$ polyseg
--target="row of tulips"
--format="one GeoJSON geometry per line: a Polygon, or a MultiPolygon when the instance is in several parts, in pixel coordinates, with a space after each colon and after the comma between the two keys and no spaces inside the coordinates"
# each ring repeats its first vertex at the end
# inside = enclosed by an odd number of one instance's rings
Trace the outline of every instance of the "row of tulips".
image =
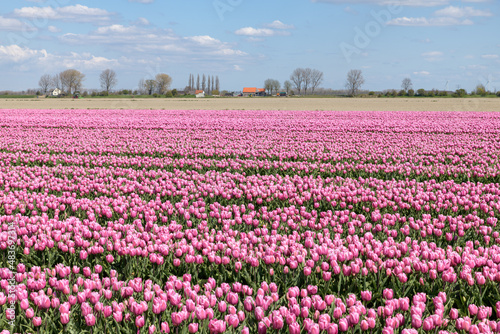
{"type": "Polygon", "coordinates": [[[69,267],[58,265],[52,269],[33,267],[28,272],[23,264],[19,264],[15,275],[7,268],[0,269],[1,287],[9,292],[8,280],[15,279],[15,292],[6,297],[5,292],[0,292],[0,306],[4,308],[7,303],[16,305],[16,310],[23,317],[16,327],[26,333],[40,331],[47,333],[77,327],[96,332],[122,331],[119,327],[134,331],[143,328],[150,333],[167,333],[187,330],[191,333],[202,332],[221,333],[230,328],[239,333],[272,333],[287,329],[291,333],[330,333],[366,331],[378,328],[384,333],[403,332],[412,333],[418,329],[428,332],[438,330],[448,333],[461,331],[473,334],[500,332],[500,322],[495,321],[500,315],[500,301],[493,308],[469,303],[465,312],[461,313],[455,308],[446,293],[440,292],[433,296],[418,292],[410,297],[399,297],[389,288],[374,292],[366,290],[341,297],[333,294],[322,295],[314,284],[302,287],[294,286],[285,291],[280,291],[278,284],[263,282],[255,289],[242,283],[221,283],[212,278],[196,284],[188,273],[182,277],[170,276],[166,282],[159,284],[138,277],[120,281],[115,270],[105,273],[99,264],[92,268],[69,267]],[[59,318],[59,322],[53,320],[59,318]]]}
{"type": "Polygon", "coordinates": [[[199,155],[180,157],[157,154],[155,156],[145,155],[139,156],[135,155],[117,156],[105,152],[79,155],[53,152],[41,153],[28,151],[22,152],[11,150],[0,152],[0,157],[6,166],[52,167],[62,166],[96,168],[102,167],[107,168],[118,167],[122,169],[146,170],[157,170],[161,169],[169,171],[182,170],[194,170],[202,173],[213,170],[223,172],[228,170],[249,175],[261,174],[274,175],[318,175],[325,177],[345,176],[354,178],[361,177],[377,177],[385,179],[400,179],[411,178],[423,181],[432,178],[442,181],[452,179],[458,182],[468,181],[495,182],[499,181],[500,167],[496,158],[492,157],[483,162],[479,162],[471,158],[467,161],[453,160],[453,163],[447,162],[448,158],[435,161],[426,157],[413,157],[406,159],[400,159],[378,158],[365,161],[331,157],[326,157],[318,161],[295,161],[295,159],[277,160],[269,159],[258,159],[251,157],[208,157],[199,155]]]}

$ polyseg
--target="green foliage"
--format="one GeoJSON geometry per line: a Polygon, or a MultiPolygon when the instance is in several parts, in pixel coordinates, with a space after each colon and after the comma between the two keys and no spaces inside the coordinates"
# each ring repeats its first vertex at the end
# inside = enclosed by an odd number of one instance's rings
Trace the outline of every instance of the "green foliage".
{"type": "Polygon", "coordinates": [[[370,96],[374,96],[375,94],[375,92],[374,91],[370,91],[368,95],[370,96]]]}
{"type": "Polygon", "coordinates": [[[37,96],[35,95],[9,95],[9,93],[5,93],[2,95],[0,95],[0,98],[34,98],[37,96]]]}
{"type": "Polygon", "coordinates": [[[405,96],[406,94],[407,93],[403,90],[401,90],[398,92],[398,96],[405,96]]]}
{"type": "Polygon", "coordinates": [[[174,96],[172,91],[168,91],[165,95],[166,98],[172,98],[174,96]]]}
{"type": "Polygon", "coordinates": [[[479,95],[483,97],[485,97],[487,94],[488,93],[484,85],[480,84],[479,83],[476,87],[475,92],[475,94],[479,95]]]}
{"type": "Polygon", "coordinates": [[[451,96],[456,97],[463,97],[467,96],[467,91],[464,89],[457,89],[453,95],[451,96]]]}
{"type": "Polygon", "coordinates": [[[418,89],[417,92],[417,96],[423,97],[427,96],[427,91],[426,93],[425,89],[418,89]]]}
{"type": "Polygon", "coordinates": [[[408,96],[413,97],[415,95],[415,91],[413,89],[409,89],[408,92],[408,96]]]}
{"type": "Polygon", "coordinates": [[[178,96],[178,94],[177,89],[173,89],[171,92],[174,97],[178,96]]]}

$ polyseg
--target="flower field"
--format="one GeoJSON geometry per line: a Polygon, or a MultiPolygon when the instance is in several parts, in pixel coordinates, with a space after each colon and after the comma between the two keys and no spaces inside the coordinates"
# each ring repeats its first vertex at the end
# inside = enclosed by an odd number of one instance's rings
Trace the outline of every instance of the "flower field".
{"type": "Polygon", "coordinates": [[[500,333],[500,113],[390,112],[123,110],[0,110],[0,333],[360,333],[405,334],[428,333],[500,333]]]}

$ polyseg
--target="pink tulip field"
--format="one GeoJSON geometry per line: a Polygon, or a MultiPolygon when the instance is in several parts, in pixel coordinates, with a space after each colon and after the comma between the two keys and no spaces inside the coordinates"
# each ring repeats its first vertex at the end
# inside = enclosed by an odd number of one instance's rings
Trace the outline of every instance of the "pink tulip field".
{"type": "Polygon", "coordinates": [[[304,333],[393,334],[500,333],[500,113],[445,112],[207,111],[177,110],[0,110],[0,333],[304,333]]]}

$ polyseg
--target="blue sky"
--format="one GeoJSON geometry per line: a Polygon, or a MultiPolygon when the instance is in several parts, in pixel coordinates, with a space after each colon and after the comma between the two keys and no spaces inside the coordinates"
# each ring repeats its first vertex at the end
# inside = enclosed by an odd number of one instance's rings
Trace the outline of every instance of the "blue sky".
{"type": "Polygon", "coordinates": [[[323,88],[343,89],[347,72],[351,69],[362,69],[365,79],[363,88],[372,90],[399,89],[403,78],[411,77],[414,88],[455,90],[459,87],[470,91],[480,82],[492,91],[500,89],[500,0],[297,0],[293,1],[203,0],[177,1],[155,0],[79,0],[18,0],[0,2],[0,90],[20,90],[37,87],[41,74],[54,74],[69,68],[78,69],[86,75],[85,88],[99,88],[99,73],[106,68],[114,69],[118,75],[117,89],[136,89],[140,78],[148,78],[158,73],[167,73],[173,77],[172,88],[184,88],[188,83],[189,73],[220,76],[221,89],[240,90],[245,86],[263,86],[264,79],[271,78],[284,82],[296,67],[310,67],[324,72],[323,88]]]}

